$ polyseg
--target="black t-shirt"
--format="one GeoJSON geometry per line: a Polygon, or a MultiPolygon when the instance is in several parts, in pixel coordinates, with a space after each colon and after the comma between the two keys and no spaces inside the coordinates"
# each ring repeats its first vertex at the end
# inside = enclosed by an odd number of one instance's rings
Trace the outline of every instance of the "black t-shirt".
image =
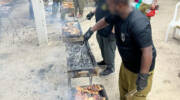
{"type": "Polygon", "coordinates": [[[133,10],[130,14],[126,19],[121,19],[120,17],[111,15],[105,18],[106,22],[110,24],[114,24],[115,26],[115,30],[117,43],[118,49],[122,58],[122,60],[126,68],[135,73],[139,73],[140,71],[141,63],[141,59],[142,53],[141,48],[144,48],[152,45],[153,47],[153,59],[152,64],[150,70],[151,72],[154,68],[155,64],[156,52],[152,39],[152,34],[151,27],[149,19],[140,12],[140,11],[133,9],[133,10]]]}
{"type": "MultiPolygon", "coordinates": [[[[95,15],[96,21],[97,22],[106,16],[109,16],[110,14],[110,12],[109,12],[107,7],[106,0],[97,0],[96,3],[96,11],[95,15]]],[[[112,34],[112,30],[113,26],[111,25],[108,26],[100,30],[99,29],[97,33],[102,36],[104,37],[108,37],[111,32],[112,34]]]]}

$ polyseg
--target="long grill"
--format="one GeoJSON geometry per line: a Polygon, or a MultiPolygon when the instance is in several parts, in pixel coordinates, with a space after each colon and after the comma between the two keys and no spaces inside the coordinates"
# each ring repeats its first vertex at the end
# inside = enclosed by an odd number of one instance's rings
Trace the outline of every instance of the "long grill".
{"type": "Polygon", "coordinates": [[[67,59],[67,63],[69,76],[73,78],[82,77],[89,77],[93,75],[95,75],[96,71],[95,73],[96,62],[94,57],[92,53],[88,42],[85,42],[81,40],[82,35],[82,31],[80,25],[78,21],[74,21],[76,22],[66,22],[63,27],[63,32],[62,34],[65,41],[66,46],[66,50],[68,54],[67,59]],[[77,33],[72,34],[71,31],[67,31],[72,28],[73,28],[78,31],[77,32],[77,33]],[[75,39],[77,40],[72,42],[71,40],[73,40],[75,39]]]}
{"type": "Polygon", "coordinates": [[[98,74],[98,69],[96,66],[96,62],[93,54],[92,53],[88,42],[83,41],[82,31],[80,25],[78,21],[74,21],[76,22],[68,22],[64,23],[62,34],[66,45],[66,50],[68,55],[67,57],[68,75],[68,82],[70,89],[71,94],[72,94],[69,99],[70,100],[108,100],[104,87],[101,85],[94,85],[92,84],[92,80],[93,76],[97,76],[98,74]],[[75,88],[72,88],[71,83],[71,78],[78,78],[81,77],[89,77],[89,86],[79,86],[75,88]],[[77,30],[77,34],[73,33],[73,35],[68,29],[72,30],[70,29],[72,28],[76,28],[77,30]]]}

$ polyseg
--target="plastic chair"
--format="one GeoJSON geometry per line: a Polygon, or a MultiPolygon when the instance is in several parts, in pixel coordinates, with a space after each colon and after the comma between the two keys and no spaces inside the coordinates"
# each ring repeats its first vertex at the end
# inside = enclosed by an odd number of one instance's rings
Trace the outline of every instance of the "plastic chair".
{"type": "Polygon", "coordinates": [[[174,16],[168,27],[165,38],[165,42],[169,41],[168,40],[169,33],[172,27],[173,29],[173,37],[175,37],[175,34],[177,33],[177,29],[179,32],[178,32],[180,36],[180,18],[178,19],[177,20],[178,11],[179,6],[180,8],[180,3],[179,1],[176,5],[176,7],[175,11],[174,16]]]}

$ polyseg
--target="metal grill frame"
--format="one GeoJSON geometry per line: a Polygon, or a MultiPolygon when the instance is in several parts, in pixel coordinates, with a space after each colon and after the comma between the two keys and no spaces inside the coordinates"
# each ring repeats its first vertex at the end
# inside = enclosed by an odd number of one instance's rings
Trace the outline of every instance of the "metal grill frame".
{"type": "MultiPolygon", "coordinates": [[[[87,49],[87,51],[90,57],[91,61],[93,65],[93,68],[87,69],[76,69],[78,70],[71,69],[71,67],[70,66],[66,66],[69,68],[68,71],[68,85],[70,89],[72,88],[71,79],[73,78],[88,77],[89,77],[89,82],[90,86],[92,84],[93,76],[97,76],[98,75],[97,68],[96,70],[97,64],[95,58],[91,50],[89,43],[82,40],[84,39],[82,39],[83,35],[82,30],[80,24],[78,20],[73,21],[78,23],[78,29],[80,30],[80,34],[79,36],[75,35],[77,36],[69,36],[63,35],[67,33],[64,33],[62,30],[63,39],[65,43],[71,43],[73,44],[78,43],[85,44],[85,45],[87,49]],[[74,40],[75,39],[79,41],[71,41],[69,40],[74,40]]],[[[63,25],[64,23],[64,25],[69,22],[74,22],[72,21],[64,21],[63,25]]]]}

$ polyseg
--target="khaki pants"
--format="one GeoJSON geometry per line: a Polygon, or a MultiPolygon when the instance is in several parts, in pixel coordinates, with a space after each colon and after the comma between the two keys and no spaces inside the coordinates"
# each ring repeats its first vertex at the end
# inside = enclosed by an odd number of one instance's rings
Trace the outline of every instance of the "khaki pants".
{"type": "MultiPolygon", "coordinates": [[[[143,3],[141,3],[139,10],[144,14],[146,15],[147,14],[147,10],[151,9],[151,5],[143,3]]],[[[149,19],[151,18],[149,17],[148,17],[149,19]]]]}
{"type": "MultiPolygon", "coordinates": [[[[135,89],[136,89],[136,84],[137,74],[130,71],[124,67],[124,64],[121,64],[121,67],[119,75],[119,82],[120,96],[120,100],[126,100],[125,95],[131,91],[135,89]]],[[[150,75],[148,79],[148,85],[143,91],[139,92],[138,92],[130,99],[133,100],[146,100],[146,98],[151,89],[152,86],[153,72],[154,71],[150,72],[150,75]]]]}

